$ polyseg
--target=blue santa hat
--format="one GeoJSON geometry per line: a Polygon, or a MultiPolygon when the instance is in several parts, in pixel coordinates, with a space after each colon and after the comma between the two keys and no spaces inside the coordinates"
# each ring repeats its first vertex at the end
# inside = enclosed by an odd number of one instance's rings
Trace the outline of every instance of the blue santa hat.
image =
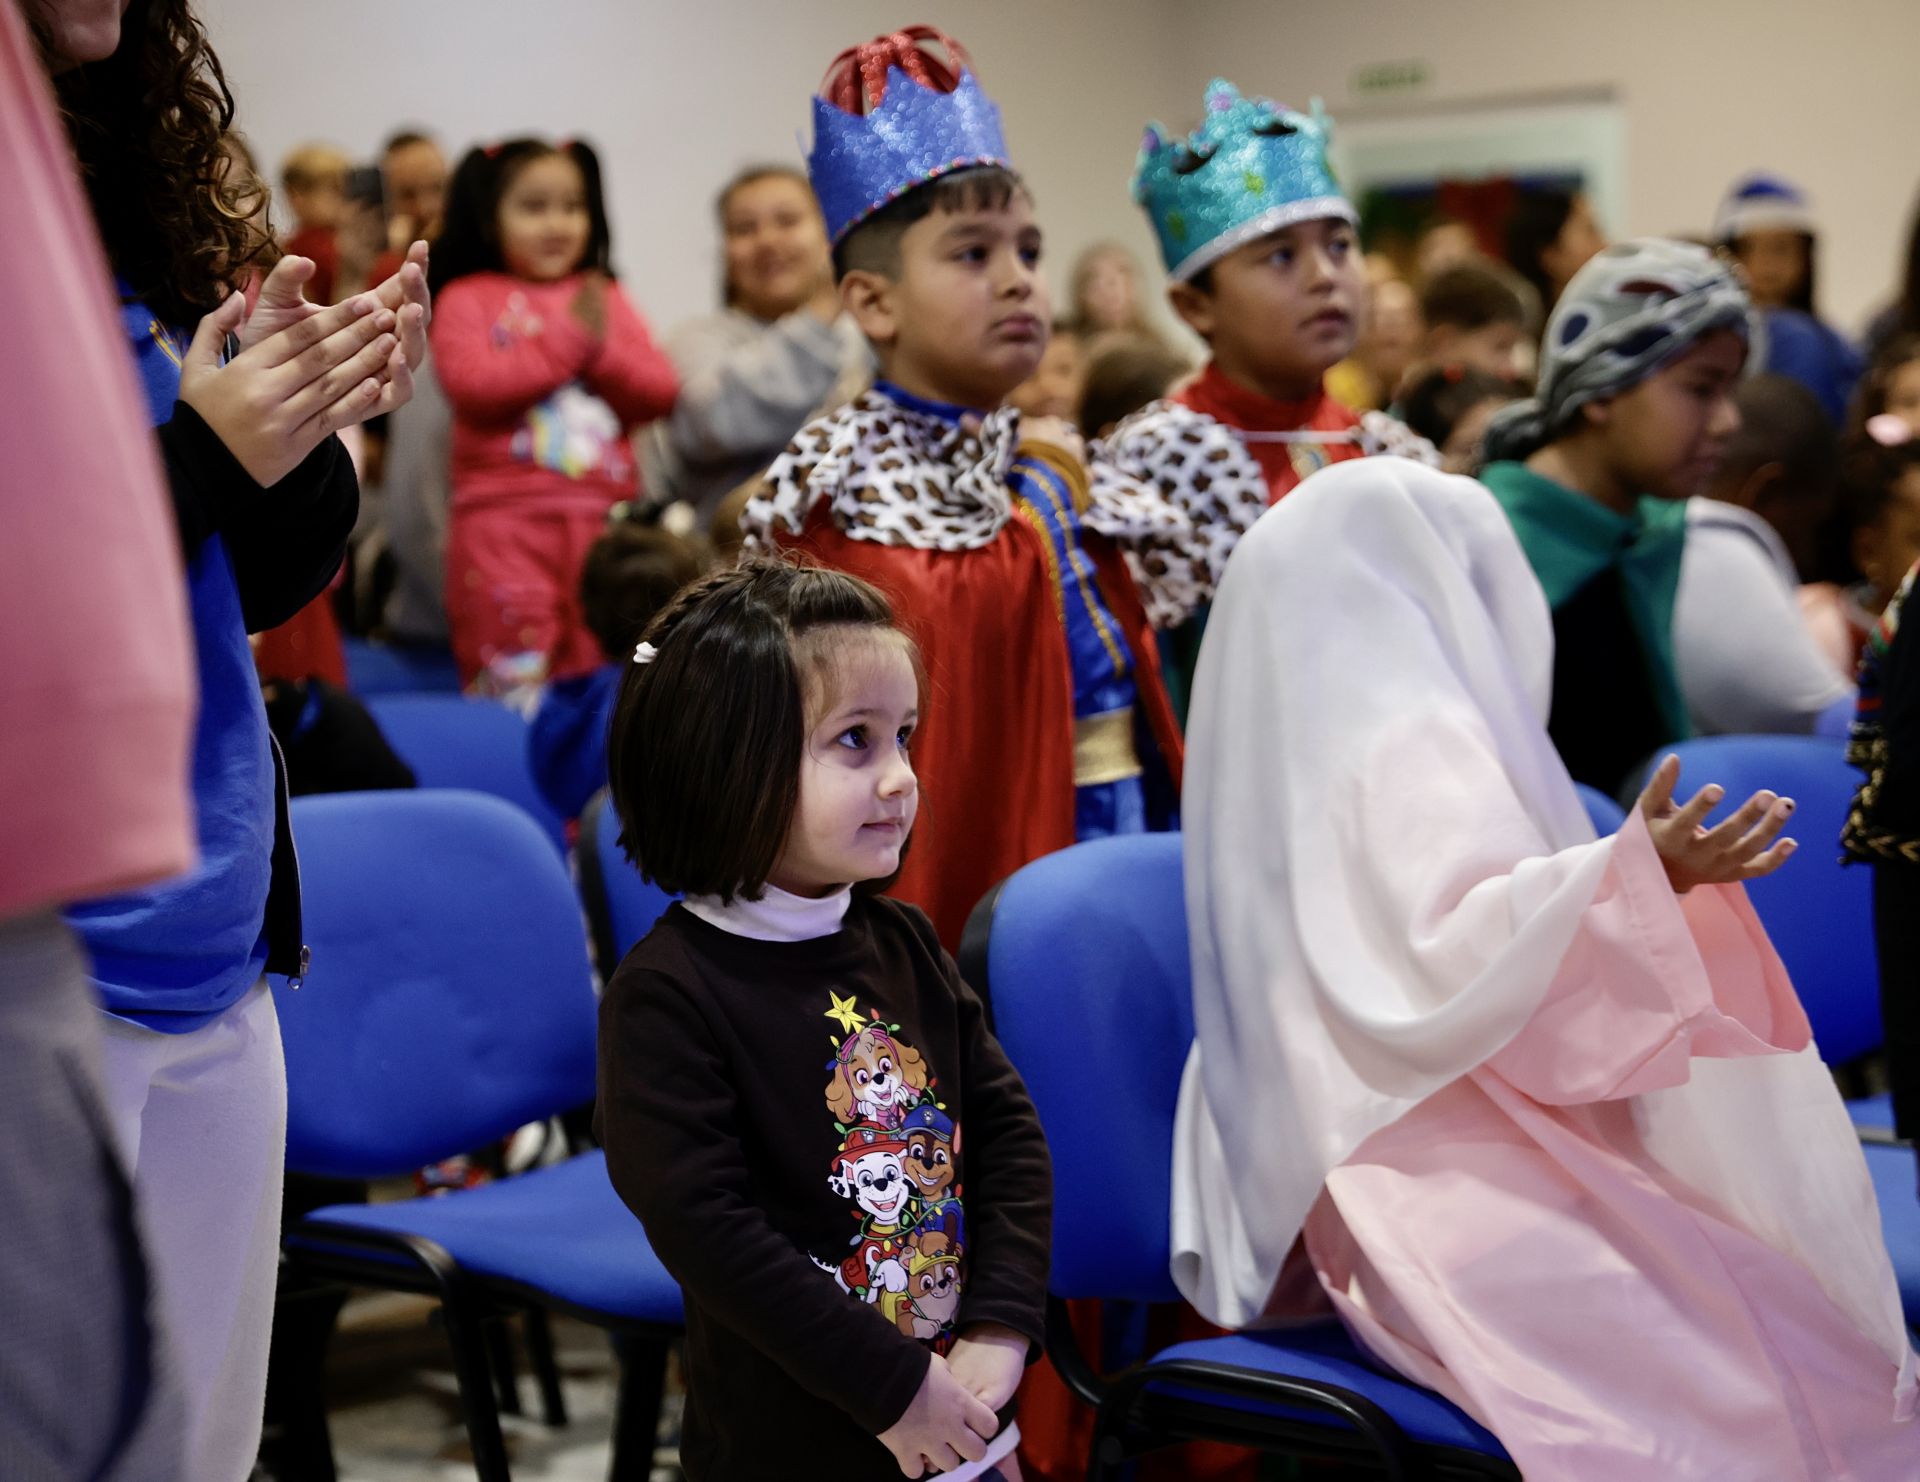
{"type": "Polygon", "coordinates": [[[1804,192],[1783,178],[1756,171],[1735,182],[1721,202],[1714,218],[1713,237],[1717,243],[1728,244],[1751,231],[1774,229],[1814,234],[1815,228],[1810,201],[1804,192]]]}

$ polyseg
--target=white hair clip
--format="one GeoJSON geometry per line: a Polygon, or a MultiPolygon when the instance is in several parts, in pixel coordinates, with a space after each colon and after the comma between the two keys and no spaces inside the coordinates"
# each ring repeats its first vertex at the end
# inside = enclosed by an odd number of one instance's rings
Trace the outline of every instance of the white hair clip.
{"type": "Polygon", "coordinates": [[[642,641],[636,647],[632,661],[637,665],[644,665],[653,661],[657,656],[657,648],[649,642],[642,641]]]}

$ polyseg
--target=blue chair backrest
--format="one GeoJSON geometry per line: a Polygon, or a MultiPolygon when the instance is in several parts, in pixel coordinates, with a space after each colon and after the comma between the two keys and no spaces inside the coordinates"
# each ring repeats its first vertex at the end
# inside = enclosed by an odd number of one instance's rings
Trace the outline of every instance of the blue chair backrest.
{"type": "Polygon", "coordinates": [[[342,794],[295,799],[291,813],[300,854],[305,934],[313,959],[303,987],[275,992],[289,1071],[288,1167],[298,1172],[345,1178],[392,1176],[486,1144],[525,1124],[589,1102],[594,1095],[596,1003],[578,902],[564,863],[532,820],[505,802],[473,792],[447,790],[342,794]]]}
{"type": "Polygon", "coordinates": [[[528,758],[528,723],[519,713],[495,701],[436,694],[389,694],[368,697],[367,706],[392,747],[415,772],[420,788],[465,788],[503,799],[526,811],[562,851],[565,846],[565,824],[544,801],[534,781],[528,758]]]}
{"type": "Polygon", "coordinates": [[[989,994],[997,1035],[1027,1082],[1049,1142],[1055,1186],[1051,1288],[1056,1295],[1158,1301],[1177,1297],[1169,1272],[1169,1221],[1174,1113],[1193,1031],[1181,835],[1152,833],[1091,842],[1036,861],[1010,877],[999,890],[986,947],[989,994]]]}
{"type": "Polygon", "coordinates": [[[349,688],[362,697],[398,693],[461,693],[456,665],[450,650],[442,648],[395,647],[356,638],[342,640],[349,688]]]}
{"type": "Polygon", "coordinates": [[[627,859],[618,842],[622,827],[609,795],[603,790],[583,815],[578,860],[583,893],[597,941],[603,975],[609,976],[620,960],[651,929],[675,898],[641,877],[637,868],[627,859]]]}
{"type": "Polygon", "coordinates": [[[1616,832],[1625,821],[1625,810],[1612,798],[1597,789],[1585,784],[1575,783],[1576,790],[1594,828],[1600,837],[1606,837],[1616,832]]]}
{"type": "Polygon", "coordinates": [[[1795,800],[1797,808],[1785,832],[1800,843],[1797,853],[1773,875],[1748,883],[1750,898],[1788,970],[1811,1021],[1822,1057],[1830,1064],[1844,1063],[1879,1047],[1884,1035],[1878,1012],[1878,970],[1873,931],[1871,870],[1841,867],[1838,840],[1861,775],[1845,763],[1844,743],[1820,737],[1726,736],[1694,740],[1672,748],[1682,761],[1680,792],[1684,797],[1711,781],[1723,785],[1727,798],[1708,820],[1713,823],[1756,791],[1767,788],[1795,800]]]}

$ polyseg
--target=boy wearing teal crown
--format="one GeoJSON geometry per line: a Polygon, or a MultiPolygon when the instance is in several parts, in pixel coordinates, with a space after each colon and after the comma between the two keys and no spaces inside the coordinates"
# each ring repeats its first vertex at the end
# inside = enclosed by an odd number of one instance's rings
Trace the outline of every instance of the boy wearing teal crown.
{"type": "MultiPolygon", "coordinates": [[[[1351,352],[1364,310],[1365,279],[1356,230],[1358,218],[1327,161],[1332,124],[1317,102],[1306,115],[1264,99],[1243,98],[1230,82],[1218,78],[1207,88],[1204,123],[1186,139],[1174,139],[1157,123],[1148,127],[1131,188],[1152,222],[1169,276],[1169,298],[1178,315],[1209,345],[1210,361],[1185,388],[1123,421],[1098,452],[1125,478],[1150,483],[1187,515],[1193,531],[1184,544],[1156,550],[1151,564],[1171,564],[1203,599],[1209,598],[1238,539],[1267,508],[1320,466],[1369,453],[1396,452],[1438,462],[1429,445],[1383,413],[1357,415],[1327,394],[1324,374],[1351,352]]],[[[1183,699],[1198,641],[1197,623],[1171,642],[1182,671],[1176,689],[1183,699]]]]}
{"type": "Polygon", "coordinates": [[[808,165],[827,223],[844,305],[875,349],[880,375],[873,391],[802,429],[749,502],[742,518],[750,549],[793,549],[874,582],[889,593],[923,653],[931,705],[914,742],[914,765],[930,803],[893,893],[924,908],[950,951],[974,906],[994,884],[1033,859],[1091,837],[1167,826],[1177,802],[1181,748],[1145,603],[1159,621],[1179,621],[1198,599],[1170,569],[1135,582],[1124,553],[1185,543],[1187,521],[1149,486],[1132,486],[1108,469],[1090,474],[1077,438],[1063,423],[1023,421],[1000,403],[1038,364],[1051,323],[1031,198],[1008,159],[997,112],[951,40],[917,27],[843,53],[814,104],[816,141],[808,165]]]}

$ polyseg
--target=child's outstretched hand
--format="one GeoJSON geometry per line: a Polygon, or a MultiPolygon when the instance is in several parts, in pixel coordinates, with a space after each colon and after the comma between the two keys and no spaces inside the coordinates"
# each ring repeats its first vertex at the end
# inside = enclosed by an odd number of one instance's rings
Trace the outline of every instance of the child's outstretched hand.
{"type": "Polygon", "coordinates": [[[1029,1343],[1024,1336],[1001,1324],[979,1323],[970,1326],[960,1334],[947,1359],[951,1372],[971,1393],[996,1412],[1011,1399],[1025,1372],[1029,1343]]]}
{"type": "Polygon", "coordinates": [[[877,1437],[893,1455],[905,1477],[921,1478],[930,1466],[938,1473],[953,1470],[965,1461],[982,1459],[988,1442],[998,1429],[997,1415],[961,1382],[943,1358],[934,1354],[921,1387],[900,1419],[877,1437]]]}
{"type": "Polygon", "coordinates": [[[1703,821],[1724,795],[1722,787],[1710,783],[1683,805],[1675,805],[1674,794],[1680,771],[1679,757],[1669,755],[1659,764],[1637,802],[1675,892],[1683,894],[1695,886],[1751,880],[1771,873],[1790,857],[1798,845],[1791,839],[1775,840],[1794,810],[1794,802],[1765,790],[1756,793],[1712,830],[1702,826],[1703,821]]]}

